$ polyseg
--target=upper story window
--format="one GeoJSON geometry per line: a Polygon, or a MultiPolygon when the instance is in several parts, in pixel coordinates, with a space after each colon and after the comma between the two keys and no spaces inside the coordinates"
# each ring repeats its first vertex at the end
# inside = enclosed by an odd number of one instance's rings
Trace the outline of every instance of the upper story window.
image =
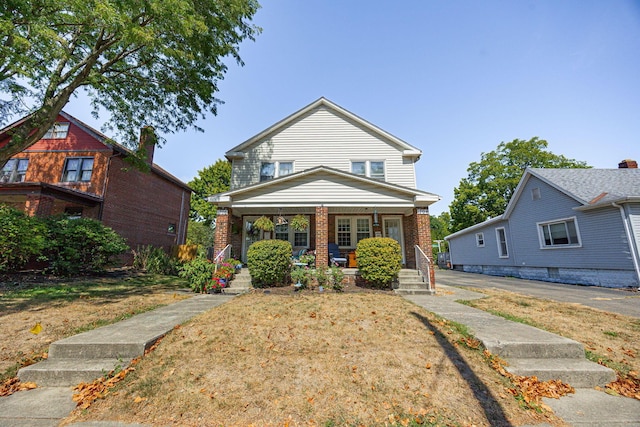
{"type": "Polygon", "coordinates": [[[67,137],[69,127],[69,123],[65,122],[56,122],[47,132],[43,137],[43,139],[63,139],[67,137]]]}
{"type": "Polygon", "coordinates": [[[480,233],[476,233],[476,246],[479,247],[483,247],[485,246],[484,239],[484,235],[481,231],[480,233]]]}
{"type": "Polygon", "coordinates": [[[552,222],[538,223],[538,228],[541,245],[542,248],[565,247],[580,247],[581,245],[578,229],[575,218],[560,219],[552,222]]]}
{"type": "Polygon", "coordinates": [[[361,175],[380,180],[385,180],[385,166],[384,161],[365,160],[367,161],[351,161],[351,172],[358,175],[361,175]]]}
{"type": "Polygon", "coordinates": [[[260,180],[261,182],[269,180],[278,177],[287,175],[293,173],[293,162],[289,161],[276,161],[274,162],[262,162],[260,169],[260,180]]]}
{"type": "Polygon", "coordinates": [[[28,165],[29,159],[9,159],[0,173],[0,183],[20,182],[24,182],[28,165]]]}
{"type": "Polygon", "coordinates": [[[92,157],[78,157],[76,158],[67,158],[65,162],[62,179],[62,182],[89,182],[91,178],[94,160],[92,157]]]}

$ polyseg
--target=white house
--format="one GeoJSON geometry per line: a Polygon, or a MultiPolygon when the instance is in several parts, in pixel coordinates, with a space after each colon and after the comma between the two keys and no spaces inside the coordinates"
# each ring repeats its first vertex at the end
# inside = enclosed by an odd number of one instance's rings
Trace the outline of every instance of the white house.
{"type": "Polygon", "coordinates": [[[247,247],[256,240],[273,237],[289,241],[294,248],[316,249],[316,264],[328,264],[328,243],[337,243],[343,257],[354,251],[359,240],[375,236],[391,237],[399,242],[403,251],[403,261],[408,268],[417,268],[416,256],[421,257],[420,253],[431,254],[429,206],[439,200],[439,196],[416,188],[415,164],[423,154],[420,150],[324,98],[321,98],[226,152],[225,157],[232,162],[232,183],[229,191],[211,196],[208,200],[218,206],[215,253],[219,253],[230,244],[235,255],[245,260],[247,247]],[[257,232],[252,227],[253,221],[264,214],[279,224],[273,233],[257,232]],[[302,233],[289,228],[288,222],[297,213],[309,218],[310,226],[302,233]]]}

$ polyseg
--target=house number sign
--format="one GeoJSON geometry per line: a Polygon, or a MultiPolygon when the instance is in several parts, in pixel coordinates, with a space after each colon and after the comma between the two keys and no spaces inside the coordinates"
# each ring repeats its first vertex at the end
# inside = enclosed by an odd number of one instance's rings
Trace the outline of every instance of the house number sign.
{"type": "Polygon", "coordinates": [[[420,215],[427,215],[429,214],[429,210],[427,209],[417,209],[417,214],[420,215]]]}

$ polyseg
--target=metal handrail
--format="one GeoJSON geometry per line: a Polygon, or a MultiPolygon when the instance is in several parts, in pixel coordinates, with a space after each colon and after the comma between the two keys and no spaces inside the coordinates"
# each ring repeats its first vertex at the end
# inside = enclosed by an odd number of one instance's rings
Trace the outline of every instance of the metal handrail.
{"type": "Polygon", "coordinates": [[[217,272],[217,270],[222,261],[231,257],[231,244],[229,244],[215,256],[214,261],[215,265],[214,272],[217,272]]]}
{"type": "Polygon", "coordinates": [[[433,264],[431,260],[418,245],[415,245],[416,267],[422,276],[426,277],[428,288],[431,292],[435,290],[435,283],[432,283],[431,280],[430,270],[433,264]]]}

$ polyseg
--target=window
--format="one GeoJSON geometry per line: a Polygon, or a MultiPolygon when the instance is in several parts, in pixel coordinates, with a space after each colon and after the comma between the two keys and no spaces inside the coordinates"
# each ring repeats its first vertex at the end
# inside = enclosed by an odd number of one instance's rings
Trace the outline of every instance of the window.
{"type": "Polygon", "coordinates": [[[541,197],[540,188],[534,188],[531,190],[532,200],[537,201],[535,200],[540,200],[541,197]]]}
{"type": "Polygon", "coordinates": [[[384,161],[374,161],[369,160],[365,161],[351,161],[351,172],[355,174],[369,177],[381,180],[385,180],[385,172],[384,161]]]}
{"type": "Polygon", "coordinates": [[[62,180],[64,182],[89,182],[91,179],[92,171],[94,160],[93,158],[66,158],[62,180]]]}
{"type": "Polygon", "coordinates": [[[275,162],[262,162],[260,169],[260,182],[266,181],[280,176],[284,176],[293,173],[293,162],[285,161],[287,162],[280,161],[275,162]]]}
{"type": "Polygon", "coordinates": [[[83,208],[81,207],[66,207],[64,211],[64,212],[68,219],[78,219],[82,218],[83,208]]]}
{"type": "Polygon", "coordinates": [[[476,233],[476,246],[479,247],[483,247],[485,246],[484,239],[484,234],[482,233],[476,233]]]}
{"type": "Polygon", "coordinates": [[[9,159],[0,173],[0,182],[4,183],[13,182],[24,182],[29,160],[27,159],[9,159]]]}
{"type": "Polygon", "coordinates": [[[509,257],[508,253],[508,249],[505,229],[503,228],[496,228],[496,235],[498,246],[499,257],[502,258],[507,258],[509,257]]]}
{"type": "Polygon", "coordinates": [[[371,219],[368,217],[339,217],[336,221],[336,240],[339,247],[355,247],[360,240],[371,237],[371,219]]]}
{"type": "Polygon", "coordinates": [[[43,139],[63,139],[67,137],[69,127],[69,123],[56,122],[47,132],[43,137],[43,139]]]}
{"type": "Polygon", "coordinates": [[[542,223],[538,223],[539,236],[542,248],[563,247],[579,247],[581,244],[579,237],[578,229],[575,218],[567,218],[550,222],[542,223]]]}
{"type": "Polygon", "coordinates": [[[274,235],[276,239],[288,241],[295,247],[308,247],[309,237],[309,227],[304,231],[297,231],[290,228],[288,224],[275,225],[274,235]]]}
{"type": "Polygon", "coordinates": [[[168,225],[167,232],[170,234],[175,234],[176,232],[176,224],[174,223],[169,223],[168,225]]]}

